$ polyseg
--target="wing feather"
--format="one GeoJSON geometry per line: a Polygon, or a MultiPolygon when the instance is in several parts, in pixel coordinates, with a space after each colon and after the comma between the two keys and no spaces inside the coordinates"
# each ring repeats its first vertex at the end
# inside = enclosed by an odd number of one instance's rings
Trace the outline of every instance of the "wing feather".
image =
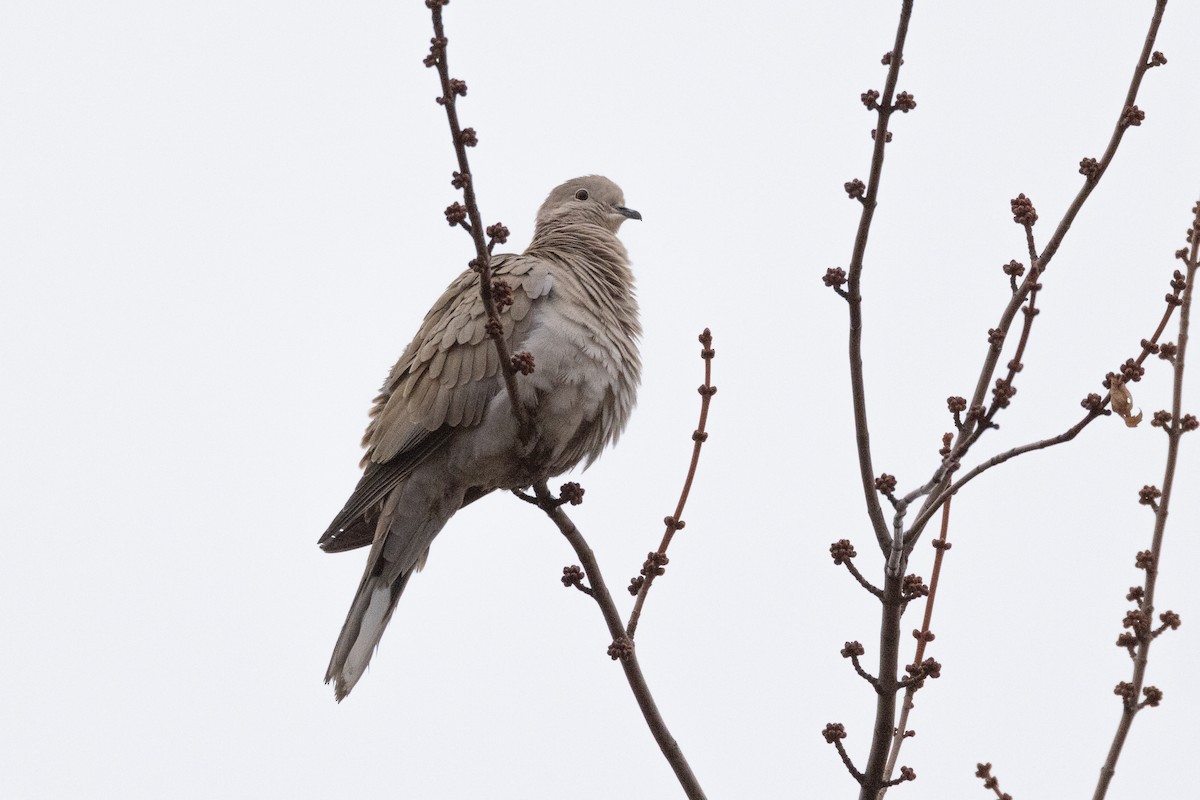
{"type": "MultiPolygon", "coordinates": [[[[387,463],[421,447],[431,434],[445,425],[453,428],[478,425],[491,398],[503,387],[496,378],[500,362],[486,330],[484,307],[478,292],[478,275],[468,270],[452,282],[427,315],[420,330],[392,370],[371,412],[372,420],[364,437],[365,463],[387,463]]],[[[512,285],[514,304],[499,311],[508,341],[519,340],[532,323],[532,301],[548,293],[552,284],[549,265],[535,257],[504,255],[493,259],[494,274],[512,285]]]]}
{"type": "Polygon", "coordinates": [[[436,378],[440,376],[447,359],[447,351],[437,350],[431,359],[428,364],[428,373],[431,378],[436,378]]]}

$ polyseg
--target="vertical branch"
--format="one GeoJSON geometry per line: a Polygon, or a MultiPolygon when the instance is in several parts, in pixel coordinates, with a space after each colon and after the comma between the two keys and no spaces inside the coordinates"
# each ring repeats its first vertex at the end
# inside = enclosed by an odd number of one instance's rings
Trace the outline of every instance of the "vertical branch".
{"type": "MultiPolygon", "coordinates": [[[[877,103],[878,124],[874,132],[874,145],[868,184],[863,195],[861,183],[847,185],[848,192],[860,199],[862,208],[848,273],[847,299],[849,307],[849,359],[856,442],[860,476],[869,518],[879,546],[885,557],[896,551],[876,490],[869,431],[862,360],[862,331],[863,325],[861,280],[870,228],[877,203],[886,146],[890,137],[888,125],[892,112],[897,109],[895,94],[914,0],[903,0],[893,48],[883,61],[889,66],[882,97],[877,99],[869,91],[863,99],[868,108],[877,103]]],[[[860,788],[860,800],[875,800],[884,783],[884,770],[895,721],[902,593],[902,564],[890,557],[882,589],[877,704],[872,741],[860,788]]],[[[916,105],[906,94],[902,111],[916,105]]]]}
{"type": "MultiPolygon", "coordinates": [[[[1196,417],[1182,413],[1182,398],[1185,358],[1189,337],[1190,313],[1194,284],[1200,260],[1200,200],[1193,209],[1193,222],[1188,234],[1190,248],[1176,252],[1180,256],[1186,255],[1186,283],[1182,293],[1177,344],[1159,355],[1171,361],[1174,371],[1172,406],[1168,422],[1166,412],[1157,412],[1153,424],[1166,430],[1168,441],[1162,488],[1147,486],[1140,493],[1141,502],[1153,509],[1155,516],[1151,548],[1138,554],[1136,565],[1145,571],[1143,586],[1132,588],[1127,598],[1137,606],[1125,616],[1125,627],[1132,629],[1118,638],[1118,645],[1128,648],[1133,659],[1131,680],[1117,684],[1115,693],[1122,698],[1122,713],[1092,799],[1102,800],[1106,795],[1135,716],[1143,707],[1159,705],[1163,693],[1155,687],[1145,685],[1149,651],[1154,640],[1166,630],[1178,627],[1180,618],[1170,610],[1160,615],[1161,627],[1153,628],[1156,584],[1160,566],[1161,551],[1173,488],[1181,435],[1197,428],[1196,417]]],[[[1177,271],[1176,282],[1181,277],[1177,271]]]]}
{"type": "MultiPolygon", "coordinates": [[[[436,100],[445,109],[459,168],[454,174],[452,184],[463,191],[465,207],[455,203],[445,211],[451,225],[461,225],[471,235],[477,255],[469,264],[479,276],[479,289],[488,320],[488,331],[496,348],[505,384],[518,425],[518,439],[526,444],[532,436],[532,420],[519,398],[515,366],[508,344],[505,340],[493,290],[490,256],[492,244],[484,241],[484,230],[466,150],[477,144],[477,134],[473,128],[462,129],[457,114],[457,97],[467,95],[466,82],[450,78],[447,57],[448,40],[445,34],[441,10],[450,0],[426,0],[426,5],[430,8],[434,33],[429,54],[425,59],[425,65],[436,67],[443,94],[436,100]]],[[[507,228],[498,223],[486,229],[494,241],[504,242],[508,234],[507,228]]]]}
{"type": "Polygon", "coordinates": [[[874,143],[868,184],[864,188],[858,180],[847,184],[848,193],[861,202],[862,208],[849,267],[847,297],[849,308],[849,359],[856,442],[861,480],[869,517],[880,547],[886,554],[891,546],[891,539],[879,499],[875,492],[862,360],[862,305],[861,282],[865,254],[874,213],[876,209],[886,145],[890,138],[888,123],[894,108],[894,97],[909,23],[913,8],[913,0],[903,0],[901,13],[893,49],[884,59],[889,66],[882,99],[872,90],[864,95],[864,102],[878,114],[878,125],[874,132],[874,143]]]}

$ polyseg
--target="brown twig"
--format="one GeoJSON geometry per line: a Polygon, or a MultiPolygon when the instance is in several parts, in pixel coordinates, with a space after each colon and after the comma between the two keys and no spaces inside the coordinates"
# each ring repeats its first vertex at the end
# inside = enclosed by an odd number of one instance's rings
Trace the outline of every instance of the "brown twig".
{"type": "Polygon", "coordinates": [[[981,778],[985,789],[993,791],[996,797],[1000,800],[1012,800],[1012,796],[1000,790],[998,779],[991,774],[992,766],[990,762],[977,764],[976,777],[981,778]]]}
{"type": "Polygon", "coordinates": [[[685,524],[682,516],[698,466],[702,446],[708,437],[706,426],[710,402],[717,389],[711,383],[711,369],[715,351],[712,347],[712,335],[707,327],[698,338],[702,346],[701,357],[704,362],[704,382],[698,389],[701,399],[699,422],[692,436],[694,444],[690,464],[674,513],[663,520],[666,528],[658,549],[649,555],[642,570],[640,586],[636,577],[632,586],[637,586],[635,603],[626,626],[626,635],[633,640],[645,601],[654,579],[664,571],[667,560],[666,553],[676,531],[683,529],[685,524]]]}
{"type": "Polygon", "coordinates": [[[533,487],[540,507],[555,524],[576,552],[590,585],[592,595],[600,609],[613,642],[608,651],[613,658],[620,661],[626,677],[651,732],[668,762],[674,771],[689,800],[704,800],[705,795],[680,748],[668,729],[648,687],[639,665],[633,642],[627,635],[618,610],[602,576],[593,552],[576,526],[563,511],[560,504],[543,481],[533,487]]]}
{"type": "Polygon", "coordinates": [[[851,561],[847,560],[844,564],[849,572],[861,586],[877,598],[882,598],[883,592],[868,581],[851,561]]]}
{"type": "MultiPolygon", "coordinates": [[[[1161,690],[1144,685],[1150,646],[1161,631],[1178,625],[1178,615],[1160,615],[1165,626],[1157,631],[1149,629],[1154,611],[1155,592],[1160,566],[1161,551],[1173,488],[1181,436],[1187,431],[1182,410],[1182,398],[1185,358],[1189,336],[1190,314],[1194,282],[1200,262],[1200,200],[1194,208],[1186,262],[1186,285],[1182,294],[1178,337],[1174,353],[1170,360],[1174,370],[1171,418],[1167,432],[1168,444],[1161,492],[1152,506],[1155,516],[1151,547],[1148,553],[1139,553],[1136,564],[1146,572],[1140,594],[1131,590],[1130,599],[1137,601],[1137,615],[1131,625],[1126,617],[1137,643],[1130,681],[1119,684],[1115,692],[1123,697],[1122,713],[1092,799],[1103,800],[1116,770],[1116,766],[1136,714],[1147,705],[1157,705],[1162,696],[1161,690]],[[1145,700],[1137,702],[1144,694],[1145,700]]],[[[1147,506],[1152,504],[1155,494],[1145,487],[1147,506]]]]}

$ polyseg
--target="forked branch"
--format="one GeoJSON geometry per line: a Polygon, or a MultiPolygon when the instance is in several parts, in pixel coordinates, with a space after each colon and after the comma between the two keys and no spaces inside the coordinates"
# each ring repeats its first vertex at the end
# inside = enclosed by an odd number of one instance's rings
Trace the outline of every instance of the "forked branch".
{"type": "MultiPolygon", "coordinates": [[[[461,127],[457,114],[456,99],[467,94],[466,82],[450,78],[446,54],[448,42],[444,29],[442,10],[449,0],[425,0],[431,12],[434,36],[424,65],[437,68],[443,94],[436,100],[445,109],[459,168],[453,175],[452,185],[463,191],[463,204],[455,203],[446,209],[447,222],[466,229],[475,243],[476,256],[469,264],[479,276],[481,296],[488,319],[488,332],[497,350],[506,388],[518,426],[518,437],[523,445],[531,440],[533,430],[531,416],[519,400],[516,374],[534,368],[521,354],[514,358],[506,341],[497,306],[506,296],[507,283],[492,280],[490,257],[493,246],[506,240],[509,231],[500,223],[487,228],[488,241],[484,241],[484,229],[465,149],[478,143],[475,129],[461,127]]],[[[578,529],[561,508],[566,503],[576,503],[583,498],[578,484],[566,484],[559,498],[551,494],[545,480],[533,486],[534,497],[517,492],[522,498],[539,506],[555,524],[574,549],[583,567],[582,573],[566,569],[562,581],[587,593],[597,602],[612,637],[608,652],[613,659],[621,662],[627,679],[651,732],[690,800],[704,800],[705,796],[689,765],[665,724],[643,676],[634,649],[591,549],[578,529]]]]}

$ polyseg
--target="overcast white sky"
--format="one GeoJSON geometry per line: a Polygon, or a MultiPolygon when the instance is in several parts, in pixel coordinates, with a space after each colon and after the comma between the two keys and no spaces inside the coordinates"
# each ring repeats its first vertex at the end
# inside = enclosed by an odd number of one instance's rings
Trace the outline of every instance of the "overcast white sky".
{"type": "MultiPolygon", "coordinates": [[[[314,543],[354,485],[368,402],[431,302],[472,255],[468,238],[443,223],[454,162],[433,72],[420,66],[431,34],[423,2],[69,2],[8,0],[0,17],[0,342],[1,366],[0,791],[6,798],[681,797],[642,721],[593,602],[558,582],[574,553],[535,509],[494,496],[455,517],[406,594],[367,676],[340,707],[320,680],[366,554],[323,555],[314,543]]],[[[856,788],[819,731],[831,720],[846,724],[850,753],[864,761],[875,697],[837,652],[855,638],[876,658],[877,606],[827,556],[831,540],[852,538],[868,575],[877,576],[854,460],[845,356],[846,305],[820,284],[825,268],[848,262],[858,211],[841,184],[867,175],[872,121],[858,94],[884,84],[880,56],[891,47],[899,3],[454,2],[447,8],[452,72],[471,87],[460,112],[481,138],[471,155],[485,219],[505,221],[521,249],[544,193],[564,179],[593,171],[613,177],[645,219],[622,229],[640,281],[646,370],[639,408],[622,443],[583,477],[588,502],[571,512],[597,551],[609,584],[624,586],[657,541],[687,465],[701,373],[696,333],[710,325],[718,350],[710,440],[669,571],[651,594],[637,640],[642,664],[667,721],[711,798],[855,797],[856,788]]],[[[1025,251],[1007,201],[1023,191],[1036,201],[1043,240],[1081,183],[1076,164],[1108,142],[1153,2],[934,3],[918,1],[900,84],[920,105],[896,121],[866,273],[866,362],[877,466],[911,489],[934,469],[948,394],[968,394],[1008,290],[999,266],[1025,251]]],[[[920,695],[903,759],[920,777],[896,797],[983,797],[974,763],[987,759],[1016,799],[1089,796],[1120,711],[1111,687],[1129,676],[1129,658],[1113,645],[1152,521],[1136,490],[1161,480],[1165,436],[1105,419],[1069,446],[1012,462],[957,498],[932,647],[945,675],[920,695]]],[[[1080,417],[1079,402],[1153,330],[1200,185],[1198,4],[1171,4],[1158,43],[1171,63],[1148,74],[1139,104],[1147,111],[1051,266],[1016,401],[979,455],[1059,432],[1080,417]]],[[[1137,719],[1111,798],[1183,798],[1193,791],[1198,716],[1200,439],[1186,439],[1159,587],[1160,608],[1181,612],[1185,626],[1154,646],[1149,676],[1167,699],[1137,719]]],[[[1169,405],[1169,373],[1155,360],[1134,398],[1147,414],[1169,405]]],[[[1186,406],[1200,412],[1200,372],[1192,371],[1186,406]]],[[[932,549],[921,545],[912,569],[928,577],[932,549]]]]}

